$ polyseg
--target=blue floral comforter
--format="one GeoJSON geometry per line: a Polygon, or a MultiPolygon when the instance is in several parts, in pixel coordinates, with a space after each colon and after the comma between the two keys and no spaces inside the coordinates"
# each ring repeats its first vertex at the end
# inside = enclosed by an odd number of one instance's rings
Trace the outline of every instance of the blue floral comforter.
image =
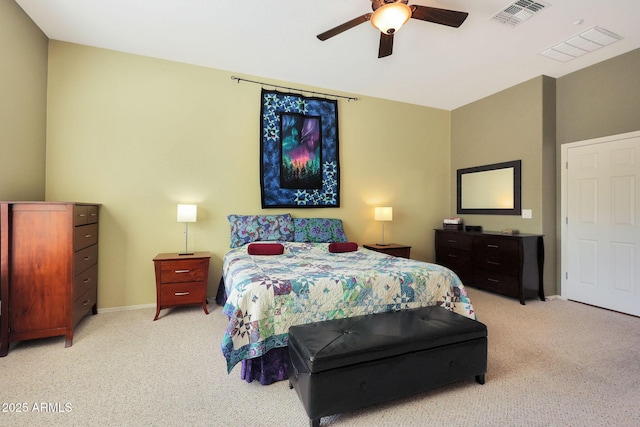
{"type": "Polygon", "coordinates": [[[309,243],[281,242],[285,247],[284,254],[273,256],[253,256],[247,254],[247,245],[229,251],[223,259],[223,276],[228,297],[223,311],[230,319],[221,344],[229,373],[240,360],[262,356],[272,348],[288,346],[288,328],[293,325],[359,315],[435,305],[439,305],[475,320],[475,313],[464,287],[457,276],[450,269],[434,264],[389,256],[360,247],[356,252],[330,253],[327,243],[309,243]]]}

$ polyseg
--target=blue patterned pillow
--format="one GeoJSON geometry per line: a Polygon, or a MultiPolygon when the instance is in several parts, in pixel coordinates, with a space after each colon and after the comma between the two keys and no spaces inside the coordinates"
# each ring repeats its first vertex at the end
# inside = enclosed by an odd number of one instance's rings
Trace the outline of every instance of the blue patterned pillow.
{"type": "Polygon", "coordinates": [[[347,238],[343,229],[342,220],[330,218],[293,218],[294,236],[292,241],[299,242],[312,242],[319,243],[346,242],[347,238]]]}
{"type": "Polygon", "coordinates": [[[254,241],[293,241],[292,222],[291,214],[273,215],[232,215],[227,216],[231,227],[230,246],[231,248],[239,247],[254,241]]]}

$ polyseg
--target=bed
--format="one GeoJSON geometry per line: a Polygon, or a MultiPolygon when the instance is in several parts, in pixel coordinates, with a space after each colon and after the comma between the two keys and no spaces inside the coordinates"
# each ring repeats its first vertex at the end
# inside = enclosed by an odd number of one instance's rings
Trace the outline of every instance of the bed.
{"type": "Polygon", "coordinates": [[[293,325],[381,312],[436,305],[474,319],[475,313],[460,279],[450,270],[435,264],[394,257],[369,250],[347,241],[340,220],[323,218],[307,219],[282,218],[282,215],[274,215],[265,221],[264,216],[229,216],[232,231],[231,248],[224,256],[221,290],[225,295],[223,312],[229,320],[221,345],[229,373],[239,362],[242,366],[241,377],[248,382],[259,380],[263,385],[287,379],[288,345],[288,328],[293,325]]]}

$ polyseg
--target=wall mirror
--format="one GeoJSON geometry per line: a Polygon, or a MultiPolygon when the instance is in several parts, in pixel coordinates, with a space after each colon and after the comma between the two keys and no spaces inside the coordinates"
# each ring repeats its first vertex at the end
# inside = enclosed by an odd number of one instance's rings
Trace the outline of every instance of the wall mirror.
{"type": "Polygon", "coordinates": [[[457,169],[457,214],[517,215],[521,215],[521,160],[512,161],[461,169],[457,169]]]}

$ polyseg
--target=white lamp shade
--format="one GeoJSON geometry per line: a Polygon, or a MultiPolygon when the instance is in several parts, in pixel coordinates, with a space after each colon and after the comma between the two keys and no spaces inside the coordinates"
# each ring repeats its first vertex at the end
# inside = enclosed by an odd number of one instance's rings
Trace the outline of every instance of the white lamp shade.
{"type": "Polygon", "coordinates": [[[377,221],[392,221],[393,217],[393,211],[392,207],[376,207],[374,210],[374,219],[377,221]]]}
{"type": "Polygon", "coordinates": [[[177,210],[177,222],[196,222],[197,214],[197,205],[183,204],[179,204],[177,210]]]}
{"type": "Polygon", "coordinates": [[[390,3],[380,7],[374,12],[370,19],[372,25],[383,33],[388,34],[392,34],[399,30],[408,20],[412,14],[411,8],[406,4],[399,2],[395,3],[390,3]]]}

